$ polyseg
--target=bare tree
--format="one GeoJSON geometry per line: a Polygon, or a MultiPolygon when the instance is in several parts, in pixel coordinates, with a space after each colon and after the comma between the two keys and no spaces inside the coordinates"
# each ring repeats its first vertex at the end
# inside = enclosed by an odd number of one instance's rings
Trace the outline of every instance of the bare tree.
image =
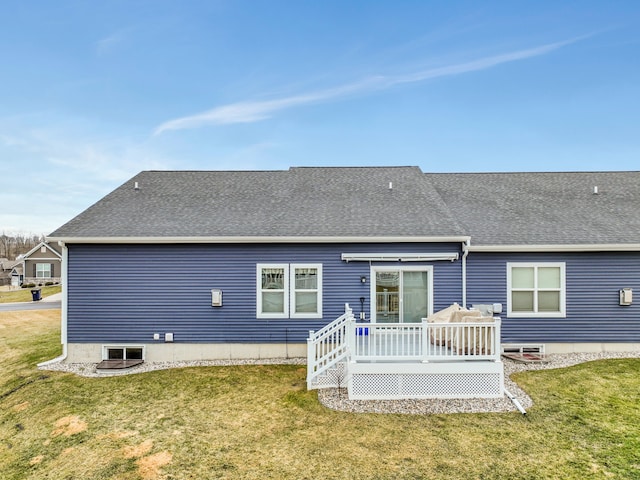
{"type": "Polygon", "coordinates": [[[44,235],[26,234],[13,234],[13,235],[3,232],[0,235],[0,258],[14,259],[18,256],[26,253],[44,240],[44,235]]]}

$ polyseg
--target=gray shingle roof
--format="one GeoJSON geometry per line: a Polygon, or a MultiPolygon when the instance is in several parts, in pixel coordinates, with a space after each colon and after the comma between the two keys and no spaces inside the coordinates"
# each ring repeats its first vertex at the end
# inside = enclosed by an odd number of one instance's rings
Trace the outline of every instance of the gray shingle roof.
{"type": "Polygon", "coordinates": [[[365,168],[337,167],[325,168],[305,167],[279,171],[146,171],[133,178],[51,234],[49,238],[112,237],[240,237],[263,236],[292,237],[381,237],[402,236],[454,237],[465,235],[428,179],[418,167],[379,167],[365,168]],[[136,181],[140,189],[133,189],[136,181]]]}
{"type": "Polygon", "coordinates": [[[280,171],[148,171],[140,173],[50,235],[52,239],[125,238],[300,237],[471,237],[472,245],[561,245],[640,244],[640,172],[602,172],[425,174],[417,167],[303,167],[280,171]],[[597,185],[598,195],[592,192],[597,185]]]}
{"type": "Polygon", "coordinates": [[[471,236],[471,245],[549,245],[640,244],[640,172],[565,172],[561,173],[503,173],[427,174],[459,222],[471,236]],[[599,194],[592,193],[597,185],[599,194]]]}

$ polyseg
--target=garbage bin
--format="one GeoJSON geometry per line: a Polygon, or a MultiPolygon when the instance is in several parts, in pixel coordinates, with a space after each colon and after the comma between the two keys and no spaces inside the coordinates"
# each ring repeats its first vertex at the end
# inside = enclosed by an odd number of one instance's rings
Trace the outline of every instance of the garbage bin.
{"type": "Polygon", "coordinates": [[[37,301],[41,300],[41,289],[37,288],[39,289],[33,289],[31,290],[32,298],[33,301],[37,301]]]}

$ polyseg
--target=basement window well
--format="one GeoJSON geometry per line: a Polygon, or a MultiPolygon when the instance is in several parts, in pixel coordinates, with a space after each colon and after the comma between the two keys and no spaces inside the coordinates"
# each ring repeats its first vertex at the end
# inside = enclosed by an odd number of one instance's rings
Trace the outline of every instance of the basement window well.
{"type": "Polygon", "coordinates": [[[103,360],[95,367],[99,370],[109,370],[130,368],[134,366],[142,364],[144,360],[144,347],[140,346],[103,346],[103,360]]]}

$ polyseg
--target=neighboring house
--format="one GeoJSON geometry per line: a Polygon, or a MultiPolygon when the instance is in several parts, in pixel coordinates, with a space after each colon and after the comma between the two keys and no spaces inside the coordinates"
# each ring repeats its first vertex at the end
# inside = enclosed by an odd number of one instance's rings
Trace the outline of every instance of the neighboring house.
{"type": "Polygon", "coordinates": [[[23,283],[24,276],[23,271],[24,273],[23,264],[21,260],[15,262],[15,264],[11,270],[10,275],[10,281],[11,287],[19,288],[23,283]]]}
{"type": "Polygon", "coordinates": [[[8,267],[9,259],[2,257],[0,260],[0,285],[5,285],[10,283],[11,277],[11,268],[8,267]]]}
{"type": "Polygon", "coordinates": [[[42,242],[22,256],[23,276],[23,283],[33,283],[37,285],[43,285],[48,282],[55,283],[60,283],[62,271],[62,260],[61,247],[56,244],[42,242]]]}
{"type": "Polygon", "coordinates": [[[13,287],[19,287],[22,282],[23,263],[21,257],[15,260],[9,260],[5,258],[0,259],[0,285],[4,285],[9,284],[13,287]]]}
{"type": "MultiPolygon", "coordinates": [[[[627,292],[640,291],[640,172],[472,174],[426,174],[416,167],[340,168],[304,168],[281,171],[237,172],[142,172],[50,235],[47,241],[62,247],[64,285],[62,338],[68,362],[88,362],[120,358],[143,358],[147,361],[302,356],[313,350],[307,343],[310,329],[333,335],[328,349],[348,340],[351,344],[329,354],[318,354],[310,378],[335,367],[336,359],[351,355],[358,340],[370,354],[378,325],[395,324],[385,338],[396,338],[400,331],[421,339],[421,319],[452,304],[502,304],[502,320],[491,327],[504,344],[543,344],[548,352],[640,349],[640,307],[627,292]],[[345,313],[345,303],[351,306],[356,318],[370,322],[371,329],[352,329],[353,318],[344,315],[342,327],[333,321],[345,313]]],[[[420,385],[420,389],[387,394],[389,398],[408,396],[477,396],[475,391],[460,393],[454,384],[434,393],[421,387],[436,378],[491,378],[499,388],[486,395],[503,395],[499,345],[480,360],[490,360],[493,366],[478,370],[479,362],[448,364],[422,351],[409,354],[424,361],[416,364],[397,363],[404,350],[393,363],[370,362],[378,371],[348,370],[350,390],[358,374],[378,393],[388,377],[394,384],[405,382],[403,371],[420,385]]],[[[353,398],[386,398],[384,394],[354,393],[353,398]]]]}

